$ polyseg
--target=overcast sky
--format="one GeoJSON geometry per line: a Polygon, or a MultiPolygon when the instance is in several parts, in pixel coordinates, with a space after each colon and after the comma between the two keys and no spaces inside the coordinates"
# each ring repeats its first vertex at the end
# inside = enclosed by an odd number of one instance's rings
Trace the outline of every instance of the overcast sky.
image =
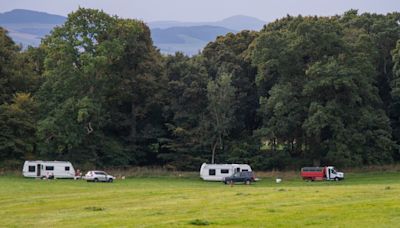
{"type": "Polygon", "coordinates": [[[369,12],[384,13],[396,11],[400,11],[400,0],[0,0],[0,12],[5,12],[14,9],[28,9],[51,13],[65,16],[70,12],[76,10],[79,6],[83,7],[101,9],[110,14],[115,14],[121,17],[128,18],[134,18],[146,21],[168,20],[189,21],[214,21],[235,15],[244,15],[256,17],[265,21],[270,21],[288,15],[331,15],[340,14],[350,9],[357,9],[361,12],[369,12]]]}

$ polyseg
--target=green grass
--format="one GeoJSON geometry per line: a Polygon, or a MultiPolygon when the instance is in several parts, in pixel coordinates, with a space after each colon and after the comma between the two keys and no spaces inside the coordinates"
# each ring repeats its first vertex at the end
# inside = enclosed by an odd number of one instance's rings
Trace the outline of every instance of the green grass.
{"type": "Polygon", "coordinates": [[[194,177],[167,177],[129,178],[125,180],[117,180],[113,183],[88,183],[84,181],[62,180],[38,180],[12,176],[0,176],[0,227],[224,227],[305,227],[398,227],[400,223],[400,172],[349,174],[344,182],[303,182],[299,178],[283,179],[282,183],[276,184],[271,177],[249,186],[241,185],[229,186],[214,182],[204,182],[194,177]]]}

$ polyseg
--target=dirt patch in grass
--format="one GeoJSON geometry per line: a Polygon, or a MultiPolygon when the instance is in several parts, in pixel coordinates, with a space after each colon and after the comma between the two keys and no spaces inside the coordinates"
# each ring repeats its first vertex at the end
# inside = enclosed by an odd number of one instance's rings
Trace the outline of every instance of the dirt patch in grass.
{"type": "Polygon", "coordinates": [[[199,219],[195,219],[188,222],[188,224],[192,225],[201,226],[205,226],[210,225],[210,222],[206,220],[199,219]]]}
{"type": "Polygon", "coordinates": [[[239,196],[249,196],[250,194],[251,193],[247,193],[239,192],[234,195],[239,196]]]}
{"type": "Polygon", "coordinates": [[[89,207],[85,207],[84,210],[89,211],[104,211],[105,209],[105,208],[93,206],[89,207]]]}

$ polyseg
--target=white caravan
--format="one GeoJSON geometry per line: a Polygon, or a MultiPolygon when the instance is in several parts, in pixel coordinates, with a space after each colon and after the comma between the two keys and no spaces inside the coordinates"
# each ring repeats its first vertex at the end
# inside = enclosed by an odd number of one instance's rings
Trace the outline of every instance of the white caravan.
{"type": "Polygon", "coordinates": [[[71,163],[67,161],[25,161],[23,168],[23,176],[25,177],[29,177],[40,178],[53,176],[55,178],[74,178],[75,176],[75,171],[71,163]]]}
{"type": "Polygon", "coordinates": [[[251,167],[249,165],[245,164],[209,164],[203,163],[200,170],[200,176],[203,180],[212,181],[223,181],[225,177],[228,177],[233,175],[234,173],[244,171],[252,171],[251,167]]]}

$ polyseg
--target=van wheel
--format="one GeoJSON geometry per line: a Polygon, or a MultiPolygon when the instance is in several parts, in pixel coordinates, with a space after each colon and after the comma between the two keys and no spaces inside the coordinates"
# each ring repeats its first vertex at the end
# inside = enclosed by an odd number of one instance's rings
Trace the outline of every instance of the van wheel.
{"type": "Polygon", "coordinates": [[[250,180],[246,180],[245,184],[248,185],[252,184],[251,183],[250,180]]]}
{"type": "Polygon", "coordinates": [[[96,178],[95,177],[94,182],[98,182],[98,179],[96,178]]]}
{"type": "Polygon", "coordinates": [[[339,178],[337,177],[334,178],[335,181],[339,181],[339,178]]]}
{"type": "Polygon", "coordinates": [[[112,183],[113,181],[113,179],[111,177],[108,181],[108,182],[112,183]]]}

